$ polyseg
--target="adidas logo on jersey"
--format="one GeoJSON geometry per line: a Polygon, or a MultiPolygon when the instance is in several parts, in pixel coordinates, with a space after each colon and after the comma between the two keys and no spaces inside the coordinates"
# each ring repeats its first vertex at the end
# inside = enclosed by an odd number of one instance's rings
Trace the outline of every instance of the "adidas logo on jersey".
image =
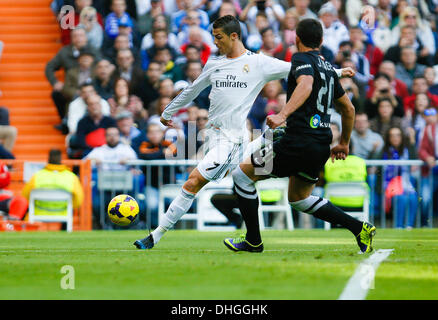
{"type": "Polygon", "coordinates": [[[306,68],[311,68],[311,65],[310,64],[307,64],[299,66],[296,68],[296,71],[306,68]]]}

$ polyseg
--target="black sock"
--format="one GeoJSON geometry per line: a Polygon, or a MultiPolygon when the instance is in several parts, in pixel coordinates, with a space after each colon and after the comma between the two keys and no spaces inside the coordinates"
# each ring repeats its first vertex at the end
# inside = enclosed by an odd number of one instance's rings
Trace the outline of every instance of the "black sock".
{"type": "Polygon", "coordinates": [[[234,212],[233,210],[238,207],[238,202],[236,194],[214,194],[210,200],[214,207],[222,213],[228,220],[232,224],[236,226],[239,230],[242,224],[242,219],[241,215],[234,212]]]}
{"type": "Polygon", "coordinates": [[[339,208],[335,206],[329,201],[313,213],[313,216],[322,220],[329,222],[333,224],[338,224],[346,228],[352,232],[356,236],[361,232],[363,223],[349,215],[343,211],[339,208]]]}
{"type": "Polygon", "coordinates": [[[236,192],[238,198],[239,208],[246,226],[247,231],[246,236],[246,240],[253,245],[257,245],[261,243],[261,239],[259,223],[258,214],[259,201],[258,197],[254,199],[245,198],[241,196],[236,192]]]}

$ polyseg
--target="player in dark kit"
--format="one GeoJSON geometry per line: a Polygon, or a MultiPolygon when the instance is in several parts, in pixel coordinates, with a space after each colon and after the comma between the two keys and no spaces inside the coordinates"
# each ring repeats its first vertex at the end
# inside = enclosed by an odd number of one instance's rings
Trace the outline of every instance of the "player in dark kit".
{"type": "Polygon", "coordinates": [[[311,194],[319,175],[328,159],[345,159],[349,152],[350,137],[354,122],[355,109],[350,100],[340,85],[338,77],[331,64],[325,61],[318,50],[322,42],[322,26],[316,19],[305,19],[298,24],[296,40],[299,53],[293,54],[291,70],[288,79],[287,103],[279,114],[268,116],[267,123],[270,128],[274,129],[287,122],[286,134],[273,144],[267,144],[242,163],[233,172],[234,185],[239,201],[239,207],[247,228],[247,235],[236,238],[228,238],[224,240],[225,246],[234,251],[263,252],[258,220],[258,198],[254,182],[272,177],[290,177],[288,195],[290,203],[296,210],[307,213],[328,222],[341,225],[351,231],[355,237],[362,253],[372,252],[372,240],[377,228],[367,222],[362,222],[352,217],[336,207],[329,201],[311,194]],[[342,131],[340,143],[330,150],[332,135],[330,127],[330,116],[333,102],[340,108],[342,119],[342,131]]]}

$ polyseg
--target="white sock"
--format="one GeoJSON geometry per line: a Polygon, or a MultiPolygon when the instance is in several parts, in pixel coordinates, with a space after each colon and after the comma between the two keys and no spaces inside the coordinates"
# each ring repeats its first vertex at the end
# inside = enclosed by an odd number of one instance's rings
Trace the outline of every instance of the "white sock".
{"type": "Polygon", "coordinates": [[[321,198],[317,196],[310,195],[310,196],[302,200],[301,200],[294,202],[290,202],[291,206],[295,209],[301,212],[312,214],[328,202],[326,199],[321,198]]]}
{"type": "Polygon", "coordinates": [[[165,230],[159,226],[155,229],[155,230],[151,232],[154,242],[154,244],[157,244],[166,231],[167,230],[165,230]]]}
{"type": "Polygon", "coordinates": [[[152,232],[152,235],[154,240],[154,244],[158,243],[163,235],[176,224],[176,223],[190,208],[196,195],[187,191],[182,188],[180,194],[173,200],[168,209],[162,221],[158,227],[152,232]]]}
{"type": "Polygon", "coordinates": [[[257,199],[258,195],[255,187],[255,183],[241,170],[240,166],[237,166],[234,170],[232,174],[232,176],[235,188],[234,188],[236,192],[237,193],[242,197],[249,199],[257,199]]]}

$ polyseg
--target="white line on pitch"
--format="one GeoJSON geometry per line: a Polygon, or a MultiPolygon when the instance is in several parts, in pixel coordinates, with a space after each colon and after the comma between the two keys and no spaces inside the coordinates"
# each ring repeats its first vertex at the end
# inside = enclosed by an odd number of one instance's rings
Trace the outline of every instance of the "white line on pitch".
{"type": "Polygon", "coordinates": [[[360,264],[353,275],[349,280],[349,281],[338,299],[339,300],[364,300],[366,297],[369,289],[374,289],[374,281],[375,273],[379,265],[383,261],[392,253],[394,249],[380,249],[373,254],[367,259],[360,264]]]}

